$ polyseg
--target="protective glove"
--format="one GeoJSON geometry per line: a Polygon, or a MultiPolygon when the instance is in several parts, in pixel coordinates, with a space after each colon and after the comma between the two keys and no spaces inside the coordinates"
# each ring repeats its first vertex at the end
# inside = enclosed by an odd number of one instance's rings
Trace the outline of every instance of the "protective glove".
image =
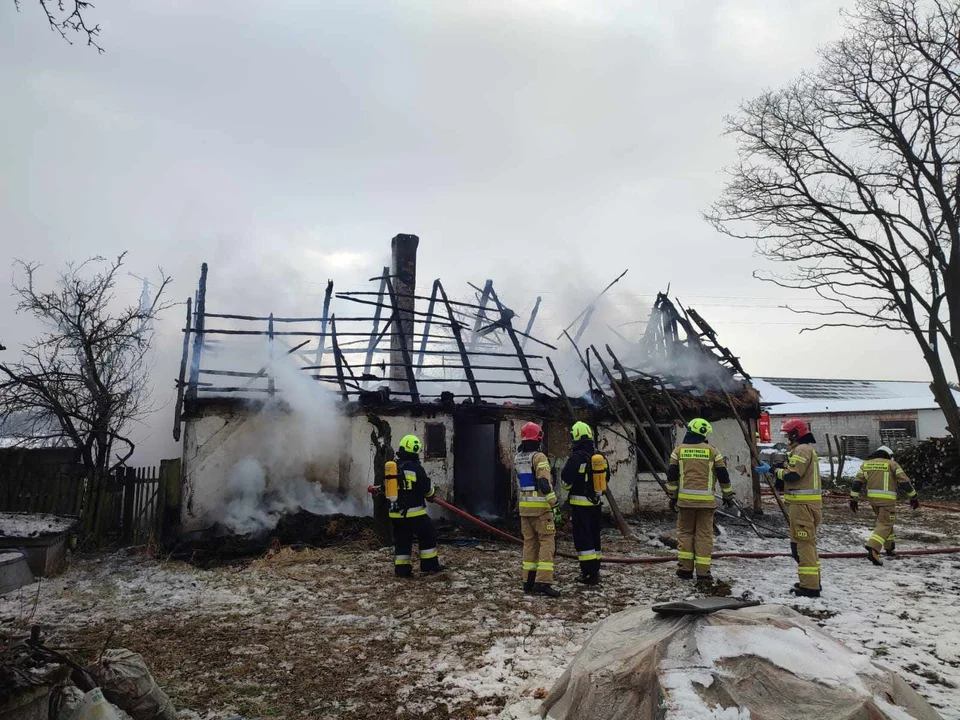
{"type": "Polygon", "coordinates": [[[671,512],[672,512],[676,511],[677,507],[677,499],[672,497],[669,501],[669,508],[671,512]]]}
{"type": "Polygon", "coordinates": [[[770,473],[772,469],[770,465],[765,462],[761,462],[761,464],[754,469],[759,475],[770,473]]]}
{"type": "Polygon", "coordinates": [[[553,506],[552,510],[554,521],[555,526],[558,527],[562,524],[562,516],[561,511],[559,506],[553,506]]]}
{"type": "Polygon", "coordinates": [[[735,496],[731,492],[731,494],[723,496],[722,501],[724,507],[729,508],[734,507],[734,500],[735,496]]]}
{"type": "Polygon", "coordinates": [[[914,497],[910,498],[910,505],[913,510],[917,510],[920,506],[920,502],[918,497],[914,497]]]}
{"type": "Polygon", "coordinates": [[[849,503],[850,510],[855,513],[858,512],[858,500],[854,498],[850,498],[849,503]]]}

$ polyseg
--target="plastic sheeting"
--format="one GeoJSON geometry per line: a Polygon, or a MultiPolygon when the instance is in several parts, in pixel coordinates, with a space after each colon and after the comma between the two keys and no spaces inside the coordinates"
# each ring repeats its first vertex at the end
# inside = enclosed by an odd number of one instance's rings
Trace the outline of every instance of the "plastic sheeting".
{"type": "Polygon", "coordinates": [[[784,606],[774,605],[721,611],[707,615],[658,616],[649,608],[634,608],[613,615],[600,626],[549,693],[542,706],[541,716],[561,720],[709,720],[941,720],[941,716],[896,673],[845,647],[800,614],[784,606]]]}

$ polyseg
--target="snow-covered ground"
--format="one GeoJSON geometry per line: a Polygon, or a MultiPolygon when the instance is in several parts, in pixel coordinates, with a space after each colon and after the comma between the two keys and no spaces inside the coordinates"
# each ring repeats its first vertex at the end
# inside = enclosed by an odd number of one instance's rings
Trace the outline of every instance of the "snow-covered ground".
{"type": "MultiPolygon", "coordinates": [[[[556,601],[525,596],[520,591],[519,550],[509,545],[485,542],[475,547],[441,546],[441,560],[452,567],[446,577],[401,581],[393,578],[391,551],[354,546],[297,552],[286,549],[272,558],[210,570],[123,553],[81,558],[64,576],[0,597],[0,618],[50,627],[50,643],[96,655],[106,642],[140,651],[177,705],[213,719],[237,713],[247,717],[362,718],[387,714],[395,718],[534,718],[546,693],[601,620],[624,608],[690,596],[695,586],[676,580],[673,564],[605,566],[605,583],[598,591],[574,584],[575,561],[558,560],[558,580],[565,597],[556,601]]],[[[864,559],[823,561],[824,596],[816,600],[794,598],[787,593],[796,578],[792,559],[717,559],[714,575],[731,583],[733,595],[796,607],[853,649],[898,671],[949,720],[960,720],[960,634],[956,626],[956,605],[960,591],[960,554],[895,559],[876,569],[864,559]]],[[[899,548],[960,546],[960,514],[904,510],[897,530],[899,548]]],[[[821,550],[859,550],[871,530],[869,509],[853,516],[840,504],[828,506],[821,550]]],[[[667,554],[658,538],[673,531],[666,515],[637,521],[644,545],[622,539],[614,530],[605,531],[605,553],[638,555],[667,554]]],[[[787,540],[762,539],[726,520],[716,550],[787,550],[787,540]]],[[[772,503],[763,522],[784,529],[772,503]]],[[[569,537],[561,537],[560,547],[572,549],[569,537]]],[[[683,718],[678,707],[669,717],[683,718]]]]}
{"type": "Polygon", "coordinates": [[[66,532],[77,522],[76,518],[66,517],[41,513],[26,513],[0,512],[0,537],[33,538],[49,534],[56,534],[66,532]]]}

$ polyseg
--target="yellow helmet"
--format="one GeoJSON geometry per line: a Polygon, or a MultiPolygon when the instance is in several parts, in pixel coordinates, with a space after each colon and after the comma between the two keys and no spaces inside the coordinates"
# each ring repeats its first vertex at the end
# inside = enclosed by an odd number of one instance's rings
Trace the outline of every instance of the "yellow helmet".
{"type": "Polygon", "coordinates": [[[706,420],[702,418],[696,418],[687,423],[687,428],[692,432],[699,435],[704,436],[712,432],[712,425],[706,420]]]}
{"type": "Polygon", "coordinates": [[[417,436],[410,434],[412,435],[407,435],[402,438],[399,444],[400,449],[413,454],[418,454],[422,447],[421,441],[417,436]]]}
{"type": "Polygon", "coordinates": [[[578,420],[571,428],[571,434],[574,441],[578,441],[585,438],[592,440],[594,438],[593,431],[587,423],[578,420]]]}

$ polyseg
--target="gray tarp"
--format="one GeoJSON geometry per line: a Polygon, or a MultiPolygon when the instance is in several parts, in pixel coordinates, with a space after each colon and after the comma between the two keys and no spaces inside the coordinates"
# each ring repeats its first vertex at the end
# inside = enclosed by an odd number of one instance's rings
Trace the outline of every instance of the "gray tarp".
{"type": "Polygon", "coordinates": [[[612,615],[595,632],[544,701],[541,715],[558,720],[709,720],[908,720],[941,720],[941,716],[896,673],[847,648],[800,614],[785,606],[772,605],[717,612],[709,615],[658,616],[649,608],[634,608],[612,615]]]}

